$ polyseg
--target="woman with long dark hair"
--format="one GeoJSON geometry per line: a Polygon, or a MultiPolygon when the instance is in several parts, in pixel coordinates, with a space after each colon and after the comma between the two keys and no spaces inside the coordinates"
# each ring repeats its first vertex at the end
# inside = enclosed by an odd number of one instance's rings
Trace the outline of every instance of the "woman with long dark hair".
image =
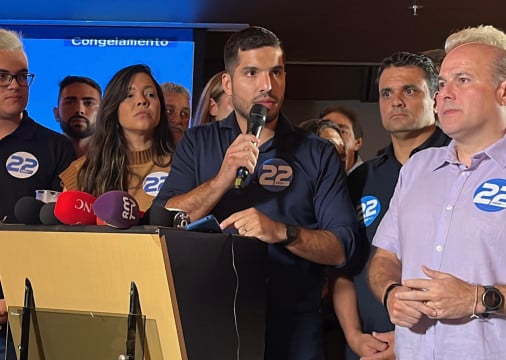
{"type": "Polygon", "coordinates": [[[65,190],[80,190],[98,196],[108,191],[117,190],[126,191],[136,198],[142,211],[148,209],[159,187],[168,173],[174,146],[168,123],[161,87],[154,78],[149,67],[145,65],[133,65],[122,69],[115,74],[107,86],[96,121],[96,130],[92,138],[88,154],[73,162],[60,176],[65,190]]]}

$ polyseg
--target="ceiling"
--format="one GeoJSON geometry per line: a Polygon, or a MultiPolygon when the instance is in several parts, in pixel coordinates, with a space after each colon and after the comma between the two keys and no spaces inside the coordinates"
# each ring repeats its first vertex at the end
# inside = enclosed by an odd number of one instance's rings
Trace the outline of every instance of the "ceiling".
{"type": "MultiPolygon", "coordinates": [[[[378,1],[364,0],[360,1],[320,0],[306,1],[268,0],[245,1],[229,0],[196,0],[200,2],[209,2],[206,12],[196,20],[206,22],[233,22],[264,26],[275,32],[284,43],[288,64],[287,99],[326,100],[370,99],[371,86],[374,87],[375,71],[371,66],[396,51],[403,50],[414,52],[443,47],[444,41],[449,34],[464,27],[482,24],[490,24],[506,30],[506,0],[491,0],[478,2],[474,0],[400,0],[378,1]],[[413,4],[420,6],[414,16],[413,4]]],[[[208,42],[206,54],[208,76],[222,63],[222,46],[229,34],[212,32],[207,34],[208,42]]]]}
{"type": "MultiPolygon", "coordinates": [[[[442,47],[445,39],[452,32],[467,26],[490,24],[506,29],[506,0],[389,0],[383,1],[361,0],[314,0],[310,1],[290,0],[97,0],[78,1],[58,0],[37,1],[33,0],[17,0],[9,3],[9,7],[0,7],[0,19],[23,19],[42,20],[47,19],[100,21],[105,20],[123,21],[244,24],[264,26],[275,32],[284,43],[288,62],[287,99],[314,99],[325,100],[366,98],[374,76],[369,66],[377,63],[397,50],[418,51],[442,47]],[[415,17],[412,4],[420,6],[415,17]]],[[[206,42],[204,67],[200,69],[205,79],[222,68],[222,47],[230,33],[214,31],[205,33],[206,42]]]]}

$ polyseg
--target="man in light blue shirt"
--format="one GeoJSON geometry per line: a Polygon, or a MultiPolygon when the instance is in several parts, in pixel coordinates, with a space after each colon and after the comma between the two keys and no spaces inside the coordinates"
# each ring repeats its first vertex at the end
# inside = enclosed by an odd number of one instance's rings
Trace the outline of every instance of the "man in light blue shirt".
{"type": "Polygon", "coordinates": [[[387,308],[391,320],[395,325],[395,353],[399,359],[504,359],[506,355],[506,320],[504,302],[506,291],[506,147],[506,50],[499,46],[506,37],[503,33],[496,30],[491,32],[481,28],[472,30],[482,34],[484,39],[464,40],[448,51],[441,68],[436,107],[443,131],[453,139],[448,147],[428,149],[414,155],[401,171],[397,186],[388,211],[378,229],[372,243],[379,248],[370,262],[369,277],[372,290],[387,308]]]}

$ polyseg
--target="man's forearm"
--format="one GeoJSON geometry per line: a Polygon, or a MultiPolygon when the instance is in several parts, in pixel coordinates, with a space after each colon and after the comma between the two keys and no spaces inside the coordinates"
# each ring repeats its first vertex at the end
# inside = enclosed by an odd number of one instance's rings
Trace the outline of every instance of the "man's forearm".
{"type": "Polygon", "coordinates": [[[178,195],[173,197],[168,200],[165,206],[167,208],[175,208],[183,210],[187,212],[193,222],[194,221],[209,214],[210,212],[217,204],[228,189],[220,185],[220,183],[214,178],[213,178],[195,188],[187,193],[178,195]]]}
{"type": "Polygon", "coordinates": [[[296,241],[287,247],[291,252],[298,256],[313,262],[326,265],[341,265],[346,261],[345,251],[341,241],[332,232],[324,230],[312,230],[301,228],[299,228],[298,236],[296,241]]]}
{"type": "Polygon", "coordinates": [[[339,276],[335,281],[333,291],[333,302],[336,315],[347,340],[350,343],[354,335],[361,332],[361,323],[358,310],[356,290],[354,285],[353,280],[343,276],[339,276]]]}
{"type": "Polygon", "coordinates": [[[370,287],[374,295],[381,301],[383,300],[384,293],[386,289],[390,284],[400,282],[401,278],[401,264],[394,253],[381,249],[377,249],[370,262],[368,273],[370,287]]]}

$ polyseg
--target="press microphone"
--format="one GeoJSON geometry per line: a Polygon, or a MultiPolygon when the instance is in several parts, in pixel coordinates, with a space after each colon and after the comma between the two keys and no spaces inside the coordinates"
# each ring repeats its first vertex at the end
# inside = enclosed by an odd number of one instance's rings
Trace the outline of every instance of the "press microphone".
{"type": "Polygon", "coordinates": [[[123,191],[110,191],[99,196],[93,205],[93,209],[97,218],[97,225],[101,221],[109,226],[120,229],[125,229],[138,224],[141,217],[141,214],[137,200],[127,192],[123,191]]]}
{"type": "Polygon", "coordinates": [[[188,214],[184,210],[178,209],[168,209],[160,205],[153,204],[144,216],[147,224],[165,227],[181,228],[185,228],[191,221],[188,214]]]}
{"type": "Polygon", "coordinates": [[[56,204],[56,202],[51,202],[44,204],[41,208],[39,213],[39,217],[42,224],[47,225],[60,225],[62,224],[55,215],[54,212],[56,204]]]}
{"type": "Polygon", "coordinates": [[[95,196],[82,191],[70,190],[71,191],[66,191],[60,194],[55,204],[54,214],[59,221],[66,225],[96,225],[96,217],[93,211],[92,206],[96,199],[95,196]]]}
{"type": "Polygon", "coordinates": [[[39,216],[40,210],[45,203],[42,201],[29,196],[25,196],[20,198],[15,204],[14,209],[14,215],[18,222],[23,224],[30,225],[41,224],[39,216]]]}
{"type": "MultiPolygon", "coordinates": [[[[262,130],[265,125],[268,111],[267,107],[261,104],[254,104],[250,111],[247,122],[247,134],[254,134],[258,139],[262,130]]],[[[244,186],[246,179],[249,175],[249,171],[244,167],[240,167],[237,172],[237,174],[234,185],[236,189],[240,189],[244,186]]]]}

